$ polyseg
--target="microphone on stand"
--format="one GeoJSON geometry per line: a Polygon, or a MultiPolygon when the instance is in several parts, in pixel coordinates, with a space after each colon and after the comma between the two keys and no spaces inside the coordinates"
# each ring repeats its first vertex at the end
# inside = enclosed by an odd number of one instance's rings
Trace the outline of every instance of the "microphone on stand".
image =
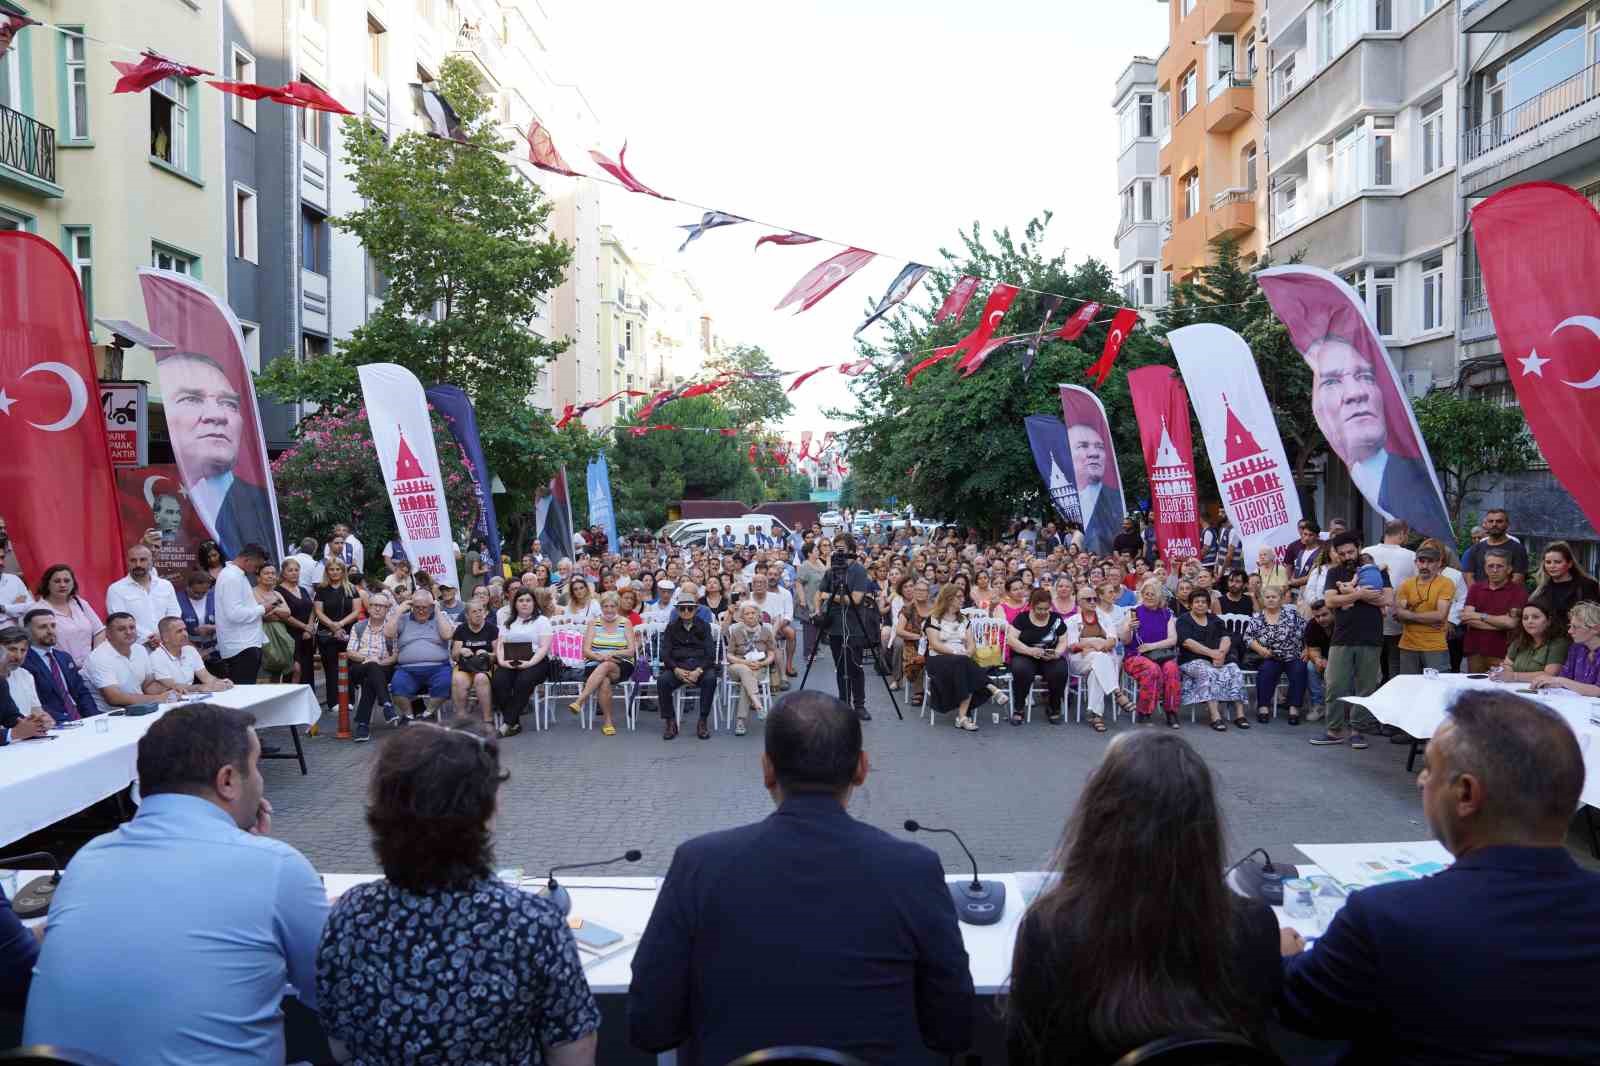
{"type": "Polygon", "coordinates": [[[904,821],[904,830],[914,833],[921,831],[949,834],[954,837],[972,864],[974,877],[971,882],[948,885],[960,921],[976,925],[990,925],[999,921],[1004,911],[1006,892],[1004,882],[981,880],[976,859],[957,833],[953,829],[926,827],[911,819],[904,821]]]}
{"type": "Polygon", "coordinates": [[[603,866],[621,862],[638,862],[642,857],[642,852],[637,849],[631,849],[622,855],[611,859],[575,864],[555,866],[550,869],[546,889],[546,895],[557,907],[563,916],[570,914],[571,908],[571,898],[567,890],[559,884],[555,877],[556,872],[603,866]]]}
{"type": "Polygon", "coordinates": [[[10,901],[12,909],[19,919],[29,919],[41,917],[47,913],[55,890],[62,877],[59,861],[50,853],[36,852],[0,858],[0,869],[24,869],[38,860],[45,860],[54,871],[50,876],[37,878],[20,888],[14,898],[10,901]]]}

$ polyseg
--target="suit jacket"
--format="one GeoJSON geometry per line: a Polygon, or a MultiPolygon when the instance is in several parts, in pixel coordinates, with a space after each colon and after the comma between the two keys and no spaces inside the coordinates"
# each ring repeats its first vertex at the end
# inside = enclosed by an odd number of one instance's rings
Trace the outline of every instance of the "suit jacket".
{"type": "Polygon", "coordinates": [[[774,814],[755,824],[699,837],[679,846],[634,959],[628,1005],[630,1041],[650,1053],[679,1047],[678,1063],[719,1066],[756,1049],[783,1045],[821,1046],[852,1054],[868,1062],[938,1062],[970,1045],[975,999],[969,964],[940,861],[933,851],[852,819],[833,796],[803,793],[788,797],[774,814]]]}
{"type": "MultiPolygon", "coordinates": [[[[10,742],[4,732],[10,729],[20,721],[22,716],[10,693],[8,685],[0,681],[0,747],[10,742]]],[[[4,899],[4,894],[0,891],[0,899],[4,899]]]]}
{"type": "MultiPolygon", "coordinates": [[[[55,680],[53,671],[38,649],[30,647],[22,665],[34,679],[41,705],[59,723],[69,720],[65,699],[55,680]]],[[[88,717],[101,712],[99,706],[94,699],[89,684],[69,655],[57,648],[49,650],[58,663],[77,708],[80,717],[88,717]]]]}
{"type": "Polygon", "coordinates": [[[1379,493],[1378,507],[1384,512],[1407,521],[1413,530],[1423,534],[1449,540],[1454,534],[1426,465],[1420,458],[1398,456],[1391,452],[1385,465],[1379,493]]]}
{"type": "Polygon", "coordinates": [[[217,540],[225,558],[232,559],[245,544],[254,543],[266,548],[269,556],[275,560],[277,540],[270,499],[266,490],[245,481],[236,475],[217,515],[217,540]]]}
{"type": "Polygon", "coordinates": [[[1097,498],[1093,514],[1087,517],[1084,533],[1084,547],[1096,554],[1108,554],[1115,538],[1121,530],[1125,515],[1123,509],[1123,496],[1120,488],[1113,488],[1102,482],[1102,488],[1097,498]]]}
{"type": "Polygon", "coordinates": [[[1592,997],[1600,981],[1600,875],[1581,869],[1564,848],[1489,847],[1468,853],[1447,870],[1424,880],[1373,886],[1352,896],[1311,950],[1285,960],[1279,1013],[1286,1024],[1312,1034],[1353,1040],[1346,1062],[1451,1066],[1491,1062],[1592,1063],[1600,1061],[1600,1016],[1592,997]]]}

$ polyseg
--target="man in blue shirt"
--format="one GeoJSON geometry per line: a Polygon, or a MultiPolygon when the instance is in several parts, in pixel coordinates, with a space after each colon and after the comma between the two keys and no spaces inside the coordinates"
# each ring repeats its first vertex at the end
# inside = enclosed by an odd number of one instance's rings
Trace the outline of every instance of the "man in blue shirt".
{"type": "Polygon", "coordinates": [[[271,813],[259,767],[260,745],[247,712],[201,704],[174,708],[155,722],[139,743],[136,763],[144,800],[134,820],[84,846],[69,865],[55,895],[28,1002],[23,1043],[68,1045],[119,1063],[257,1063],[281,1066],[286,1054],[280,1003],[288,985],[306,1006],[315,1009],[315,953],[329,908],[317,873],[296,849],[268,837],[271,813]]]}

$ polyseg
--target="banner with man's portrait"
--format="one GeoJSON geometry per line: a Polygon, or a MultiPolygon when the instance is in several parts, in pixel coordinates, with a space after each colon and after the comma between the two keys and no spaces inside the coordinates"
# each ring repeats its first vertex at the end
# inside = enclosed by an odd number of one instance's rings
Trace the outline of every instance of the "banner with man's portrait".
{"type": "Polygon", "coordinates": [[[1414,532],[1451,541],[1453,532],[1437,476],[1408,399],[1389,356],[1368,317],[1361,297],[1340,277],[1319,268],[1298,265],[1266,269],[1257,275],[1260,287],[1312,371],[1312,411],[1320,430],[1368,503],[1384,517],[1404,519],[1414,532]]]}
{"type": "Polygon", "coordinates": [[[157,354],[157,373],[168,432],[186,497],[208,533],[217,541],[225,557],[232,558],[245,544],[259,544],[277,561],[283,554],[276,501],[251,375],[245,361],[242,331],[231,309],[211,291],[187,275],[143,267],[139,275],[150,330],[175,345],[157,354]]]}
{"type": "Polygon", "coordinates": [[[1073,475],[1083,516],[1084,548],[1098,555],[1111,554],[1113,540],[1121,530],[1126,510],[1113,439],[1103,405],[1093,391],[1075,385],[1062,385],[1059,389],[1073,467],[1073,475]]]}
{"type": "Polygon", "coordinates": [[[152,549],[156,571],[161,576],[177,582],[195,566],[198,545],[211,536],[190,501],[177,466],[169,464],[118,468],[116,472],[119,508],[122,526],[130,540],[143,539],[152,528],[159,535],[159,545],[152,549]]]}

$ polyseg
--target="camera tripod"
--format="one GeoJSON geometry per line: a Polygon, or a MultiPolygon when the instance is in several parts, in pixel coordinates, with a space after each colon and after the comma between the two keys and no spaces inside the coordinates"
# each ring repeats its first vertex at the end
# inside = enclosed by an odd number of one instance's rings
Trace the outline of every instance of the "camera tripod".
{"type": "MultiPolygon", "coordinates": [[[[898,718],[903,721],[903,715],[888,679],[888,672],[880,656],[877,626],[869,628],[861,622],[860,605],[854,602],[847,590],[829,593],[829,606],[825,618],[836,618],[845,625],[840,652],[847,657],[857,652],[851,645],[850,628],[845,619],[854,620],[858,632],[868,637],[866,648],[871,654],[875,673],[881,680],[898,718]]],[[[807,658],[805,668],[798,688],[803,690],[824,639],[824,629],[818,625],[817,638],[807,658]]],[[[848,679],[848,663],[836,663],[836,671],[844,671],[844,676],[848,679]]],[[[842,578],[834,577],[836,582],[842,578]]]]}

